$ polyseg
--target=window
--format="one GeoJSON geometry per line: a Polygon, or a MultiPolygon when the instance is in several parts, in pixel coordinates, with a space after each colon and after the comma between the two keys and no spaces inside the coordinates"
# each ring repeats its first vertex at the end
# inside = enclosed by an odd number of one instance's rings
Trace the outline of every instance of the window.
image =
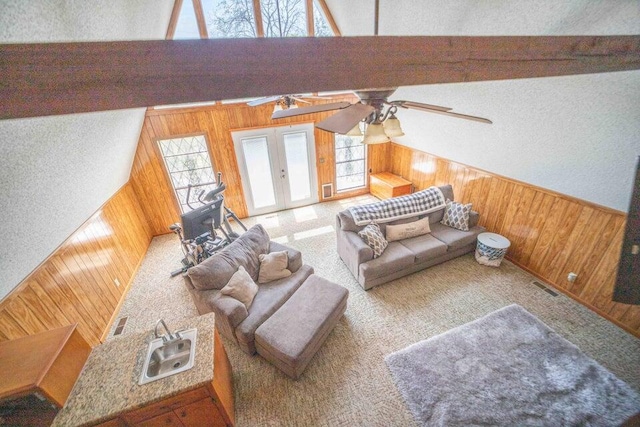
{"type": "Polygon", "coordinates": [[[199,20],[206,29],[208,38],[241,38],[266,37],[304,37],[313,34],[320,37],[335,36],[334,31],[329,23],[328,10],[323,8],[318,0],[313,0],[310,4],[312,10],[307,10],[307,2],[303,0],[201,0],[196,7],[201,8],[202,14],[197,14],[192,1],[184,0],[177,16],[171,18],[178,21],[172,39],[200,39],[198,24],[199,20]],[[312,13],[313,31],[307,27],[307,13],[312,13]]]}
{"type": "Polygon", "coordinates": [[[336,174],[336,191],[338,192],[366,186],[366,147],[362,142],[363,136],[357,137],[335,134],[335,152],[336,174]]]}
{"type": "Polygon", "coordinates": [[[192,210],[188,205],[190,201],[195,208],[199,205],[196,194],[203,190],[207,192],[215,188],[215,176],[204,135],[197,135],[158,140],[158,143],[178,201],[183,213],[192,210]],[[187,201],[188,184],[193,186],[189,200],[187,201]]]}

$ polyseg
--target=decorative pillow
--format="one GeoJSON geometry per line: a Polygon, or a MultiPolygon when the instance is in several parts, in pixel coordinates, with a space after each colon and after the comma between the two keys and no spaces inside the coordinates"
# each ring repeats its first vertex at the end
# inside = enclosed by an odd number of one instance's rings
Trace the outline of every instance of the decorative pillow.
{"type": "Polygon", "coordinates": [[[230,296],[238,300],[244,304],[247,309],[250,307],[255,296],[258,291],[258,286],[244,268],[243,266],[239,266],[237,272],[233,274],[229,281],[220,291],[222,294],[230,296]]]}
{"type": "Polygon", "coordinates": [[[418,236],[430,233],[429,218],[425,216],[425,218],[405,224],[393,225],[386,225],[386,240],[390,242],[418,236]]]}
{"type": "Polygon", "coordinates": [[[371,223],[358,233],[365,243],[373,249],[373,258],[379,257],[384,251],[388,245],[388,243],[381,231],[379,227],[376,223],[371,223]]]}
{"type": "Polygon", "coordinates": [[[455,228],[462,231],[469,231],[469,217],[472,205],[473,204],[463,204],[452,201],[448,199],[446,201],[446,206],[441,224],[455,228]]]}
{"type": "Polygon", "coordinates": [[[258,282],[260,284],[266,283],[274,280],[290,276],[292,274],[290,270],[287,269],[288,263],[288,256],[287,251],[281,251],[277,252],[273,252],[259,255],[260,267],[259,269],[258,282]]]}

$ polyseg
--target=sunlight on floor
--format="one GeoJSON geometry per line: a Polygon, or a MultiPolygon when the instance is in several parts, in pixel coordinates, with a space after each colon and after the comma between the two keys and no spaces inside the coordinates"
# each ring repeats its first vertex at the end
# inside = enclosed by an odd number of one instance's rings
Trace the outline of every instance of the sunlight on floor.
{"type": "Polygon", "coordinates": [[[300,240],[311,237],[317,236],[322,234],[333,233],[335,230],[333,226],[325,226],[321,227],[296,233],[294,233],[293,238],[294,241],[300,240]]]}
{"type": "Polygon", "coordinates": [[[313,206],[304,207],[293,209],[293,213],[297,223],[318,219],[318,217],[313,206]]]}
{"type": "Polygon", "coordinates": [[[272,213],[264,215],[263,215],[256,217],[256,222],[262,224],[265,229],[275,228],[280,227],[280,221],[278,213],[272,213]]]}

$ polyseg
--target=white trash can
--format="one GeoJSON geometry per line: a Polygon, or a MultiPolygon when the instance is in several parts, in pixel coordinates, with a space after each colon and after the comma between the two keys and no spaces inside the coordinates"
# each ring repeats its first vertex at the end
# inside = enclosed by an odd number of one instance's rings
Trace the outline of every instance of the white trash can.
{"type": "Polygon", "coordinates": [[[495,267],[499,267],[510,245],[510,241],[505,237],[495,233],[486,232],[478,234],[477,242],[477,246],[475,254],[475,258],[479,264],[495,267]]]}

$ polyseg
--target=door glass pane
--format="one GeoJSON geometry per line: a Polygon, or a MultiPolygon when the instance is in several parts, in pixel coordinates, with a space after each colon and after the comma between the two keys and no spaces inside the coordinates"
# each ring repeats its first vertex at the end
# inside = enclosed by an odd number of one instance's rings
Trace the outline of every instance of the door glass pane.
{"type": "Polygon", "coordinates": [[[289,179],[290,195],[291,202],[306,199],[311,197],[311,192],[308,155],[306,132],[298,132],[296,133],[283,134],[283,140],[287,165],[286,164],[289,179]]]}
{"type": "Polygon", "coordinates": [[[275,205],[275,196],[273,182],[271,172],[271,167],[266,137],[257,137],[253,138],[242,139],[243,152],[246,164],[252,198],[253,198],[254,209],[258,209],[269,206],[275,205]]]}

